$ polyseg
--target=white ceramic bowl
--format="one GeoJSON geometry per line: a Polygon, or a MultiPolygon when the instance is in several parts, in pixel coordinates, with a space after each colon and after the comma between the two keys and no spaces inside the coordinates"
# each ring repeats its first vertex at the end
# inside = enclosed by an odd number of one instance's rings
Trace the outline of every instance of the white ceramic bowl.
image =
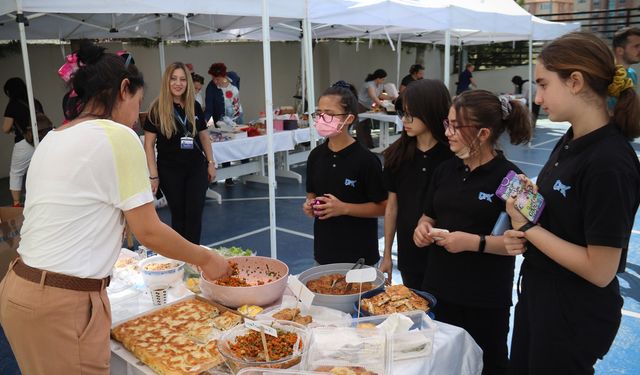
{"type": "Polygon", "coordinates": [[[287,265],[283,262],[277,259],[267,257],[255,256],[248,256],[244,257],[233,257],[228,259],[228,261],[237,263],[239,270],[239,276],[245,278],[249,284],[253,284],[258,281],[264,281],[263,285],[250,286],[246,287],[236,287],[219,285],[206,279],[203,275],[201,278],[200,287],[204,297],[229,307],[236,308],[245,304],[251,305],[266,306],[276,301],[282,297],[287,284],[289,270],[287,265]],[[279,277],[268,276],[269,271],[277,273],[279,277]]]}
{"type": "Polygon", "coordinates": [[[184,274],[184,266],[185,262],[174,260],[160,255],[157,255],[144,259],[139,262],[140,271],[144,282],[147,287],[172,286],[178,282],[182,281],[184,274]],[[155,263],[171,263],[173,267],[163,270],[149,270],[144,267],[155,263]]]}

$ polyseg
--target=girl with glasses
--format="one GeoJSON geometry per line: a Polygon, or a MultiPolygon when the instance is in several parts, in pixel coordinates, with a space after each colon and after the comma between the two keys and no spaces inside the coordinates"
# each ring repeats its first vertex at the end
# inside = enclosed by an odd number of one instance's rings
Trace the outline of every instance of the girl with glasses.
{"type": "Polygon", "coordinates": [[[316,112],[314,116],[317,132],[328,140],[312,150],[307,161],[307,198],[303,206],[304,213],[314,219],[314,258],[317,264],[342,263],[354,263],[360,258],[364,258],[367,265],[375,265],[379,259],[377,217],[384,215],[387,195],[382,183],[382,167],[378,158],[349,135],[348,127],[357,120],[357,100],[350,85],[341,81],[325,91],[319,99],[316,112]]]}
{"type": "Polygon", "coordinates": [[[507,374],[507,340],[514,270],[514,257],[506,251],[502,235],[492,235],[492,230],[501,212],[505,211],[505,203],[494,194],[504,176],[511,170],[522,172],[497,149],[497,140],[506,130],[512,144],[526,143],[531,135],[530,118],[526,109],[518,102],[499,97],[486,90],[466,91],[454,99],[444,126],[450,149],[457,156],[440,164],[432,176],[425,198],[423,214],[415,228],[413,239],[418,247],[430,246],[425,251],[429,252],[422,288],[439,298],[434,312],[438,320],[465,328],[483,350],[483,374],[507,374]],[[450,231],[441,232],[438,228],[450,231]]]}
{"type": "Polygon", "coordinates": [[[607,353],[617,333],[621,320],[622,299],[616,273],[625,271],[626,256],[635,215],[640,202],[640,163],[629,142],[640,135],[640,103],[631,79],[622,65],[615,65],[613,54],[602,40],[590,33],[571,33],[553,41],[541,51],[535,69],[535,75],[538,86],[535,102],[543,107],[552,121],[567,121],[572,125],[555,146],[535,184],[522,176],[523,181],[543,195],[547,204],[536,226],[514,209],[511,198],[506,204],[514,230],[505,232],[505,242],[509,248],[518,251],[526,250],[521,270],[521,291],[515,313],[510,365],[512,374],[594,374],[594,363],[607,353]],[[616,103],[611,116],[607,107],[607,97],[614,97],[616,103]]]}
{"type": "Polygon", "coordinates": [[[403,109],[400,114],[404,127],[399,139],[390,146],[384,153],[385,164],[383,174],[385,185],[389,192],[384,221],[385,240],[384,255],[379,269],[388,274],[387,282],[391,283],[393,266],[391,255],[394,238],[397,233],[398,268],[401,273],[403,284],[411,288],[421,289],[429,253],[417,247],[413,241],[412,236],[416,223],[422,214],[422,201],[432,175],[437,166],[442,162],[453,157],[444,133],[443,122],[447,115],[452,101],[448,91],[440,80],[418,80],[407,86],[403,93],[403,109]]]}

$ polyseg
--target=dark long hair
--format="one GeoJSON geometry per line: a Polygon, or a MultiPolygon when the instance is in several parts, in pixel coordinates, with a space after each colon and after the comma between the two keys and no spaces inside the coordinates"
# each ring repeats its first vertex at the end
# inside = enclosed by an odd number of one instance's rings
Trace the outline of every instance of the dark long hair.
{"type": "Polygon", "coordinates": [[[4,86],[4,92],[10,100],[15,100],[25,102],[27,102],[28,98],[26,85],[24,81],[20,78],[16,77],[12,77],[7,80],[4,86]]]}
{"type": "MultiPolygon", "coordinates": [[[[424,79],[423,80],[415,81],[410,84],[403,93],[403,112],[422,121],[435,139],[440,143],[448,143],[444,133],[443,120],[447,118],[448,112],[451,105],[451,98],[449,92],[444,84],[440,80],[424,79]]],[[[385,168],[395,171],[404,163],[413,159],[415,154],[416,146],[416,137],[409,137],[404,129],[399,139],[395,142],[384,152],[385,168]]]]}
{"type": "Polygon", "coordinates": [[[93,102],[97,108],[101,108],[102,112],[90,114],[102,118],[109,118],[117,102],[121,84],[124,79],[129,79],[128,91],[133,94],[145,86],[142,73],[138,70],[134,64],[125,65],[125,60],[121,57],[111,53],[105,53],[105,48],[97,46],[89,41],[83,40],[77,53],[80,67],[73,75],[69,83],[77,95],[77,104],[69,107],[69,120],[77,118],[89,102],[93,102]]]}
{"type": "MultiPolygon", "coordinates": [[[[582,74],[586,83],[597,96],[604,100],[608,95],[608,86],[612,83],[616,70],[614,56],[605,43],[595,35],[585,32],[574,32],[565,35],[553,41],[543,48],[538,58],[547,70],[557,73],[561,79],[565,80],[569,78],[572,73],[577,71],[582,74]]],[[[615,123],[626,138],[630,140],[640,136],[640,103],[634,87],[630,87],[620,93],[613,111],[613,118],[615,123]]]]}
{"type": "Polygon", "coordinates": [[[377,69],[372,73],[367,75],[365,82],[369,82],[380,78],[385,78],[387,75],[386,71],[382,69],[377,69]]]}
{"type": "Polygon", "coordinates": [[[509,100],[511,109],[505,119],[500,98],[488,90],[471,90],[462,93],[454,98],[453,103],[456,113],[457,122],[461,126],[469,126],[473,125],[477,127],[462,127],[457,130],[464,142],[472,148],[479,128],[488,128],[491,132],[489,141],[494,148],[501,134],[507,131],[512,145],[526,143],[531,137],[531,118],[526,108],[517,100],[509,100]]]}

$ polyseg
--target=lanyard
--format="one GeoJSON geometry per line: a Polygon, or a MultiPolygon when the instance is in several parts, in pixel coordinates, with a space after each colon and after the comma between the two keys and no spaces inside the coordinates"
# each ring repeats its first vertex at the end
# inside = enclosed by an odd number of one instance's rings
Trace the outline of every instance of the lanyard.
{"type": "Polygon", "coordinates": [[[174,106],[174,113],[179,122],[182,126],[184,131],[184,133],[186,136],[190,135],[190,133],[187,128],[187,123],[188,125],[186,110],[185,113],[184,118],[180,116],[179,111],[174,106]]]}

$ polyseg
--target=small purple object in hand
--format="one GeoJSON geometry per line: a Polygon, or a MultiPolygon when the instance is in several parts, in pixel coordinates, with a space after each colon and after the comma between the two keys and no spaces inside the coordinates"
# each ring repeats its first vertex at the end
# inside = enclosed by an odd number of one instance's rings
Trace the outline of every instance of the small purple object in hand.
{"type": "Polygon", "coordinates": [[[320,214],[316,211],[315,206],[319,204],[323,204],[324,203],[320,200],[316,199],[312,202],[311,201],[311,206],[314,211],[314,215],[316,216],[320,216],[320,214]]]}

